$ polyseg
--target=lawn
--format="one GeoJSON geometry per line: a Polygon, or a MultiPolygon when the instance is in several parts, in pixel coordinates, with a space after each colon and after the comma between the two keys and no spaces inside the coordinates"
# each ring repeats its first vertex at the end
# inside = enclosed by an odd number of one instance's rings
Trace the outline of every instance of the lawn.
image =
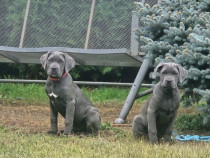
{"type": "MultiPolygon", "coordinates": [[[[48,102],[48,98],[46,94],[44,89],[44,85],[30,84],[11,84],[7,83],[1,84],[0,82],[0,99],[4,99],[10,101],[14,101],[21,100],[27,102],[39,103],[48,102]]],[[[90,98],[92,102],[97,103],[103,103],[112,101],[119,102],[123,103],[127,96],[129,91],[128,87],[101,87],[80,87],[85,94],[90,98]]],[[[138,98],[137,102],[141,102],[142,101],[149,97],[147,96],[144,97],[139,99],[138,98]]],[[[146,89],[147,88],[142,88],[141,91],[146,89]]]]}
{"type": "Polygon", "coordinates": [[[38,134],[23,134],[22,131],[11,129],[1,126],[0,131],[0,157],[8,158],[19,157],[23,158],[34,157],[40,158],[44,157],[57,158],[68,158],[70,157],[75,158],[79,157],[90,158],[98,157],[111,158],[124,158],[137,157],[148,158],[146,157],[162,158],[166,157],[167,158],[205,158],[209,157],[210,153],[210,144],[202,142],[176,142],[172,145],[166,144],[150,145],[147,141],[141,140],[136,141],[129,132],[117,130],[113,129],[103,130],[99,132],[98,136],[72,135],[71,137],[59,136],[52,136],[45,134],[40,133],[38,134]]]}
{"type": "MultiPolygon", "coordinates": [[[[78,158],[82,157],[87,158],[101,157],[107,158],[111,157],[118,158],[140,157],[144,158],[149,157],[158,157],[162,158],[164,157],[205,158],[209,157],[210,153],[210,142],[180,142],[176,141],[172,144],[164,144],[164,143],[153,145],[144,140],[136,140],[132,137],[131,128],[131,124],[134,116],[138,113],[146,98],[136,101],[128,116],[126,124],[120,127],[113,124],[113,120],[118,116],[128,92],[130,88],[108,87],[82,87],[82,89],[94,103],[101,113],[102,121],[102,127],[97,136],[79,134],[75,134],[69,137],[62,136],[53,136],[46,134],[49,127],[49,113],[48,100],[44,91],[43,85],[35,85],[31,84],[27,85],[19,84],[0,84],[0,157],[4,158],[35,157],[40,158],[48,157],[53,158],[68,157],[78,158]]],[[[64,128],[63,118],[59,116],[59,130],[64,128]]],[[[184,109],[180,108],[180,113],[193,112],[193,109],[184,109]]]]}

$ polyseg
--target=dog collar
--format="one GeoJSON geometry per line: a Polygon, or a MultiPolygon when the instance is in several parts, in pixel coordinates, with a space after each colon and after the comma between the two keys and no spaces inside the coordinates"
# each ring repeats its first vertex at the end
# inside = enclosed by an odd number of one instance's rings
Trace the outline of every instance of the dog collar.
{"type": "Polygon", "coordinates": [[[65,72],[62,76],[61,78],[56,78],[50,77],[48,78],[52,81],[56,81],[60,80],[60,79],[65,77],[67,74],[67,72],[65,72]]]}

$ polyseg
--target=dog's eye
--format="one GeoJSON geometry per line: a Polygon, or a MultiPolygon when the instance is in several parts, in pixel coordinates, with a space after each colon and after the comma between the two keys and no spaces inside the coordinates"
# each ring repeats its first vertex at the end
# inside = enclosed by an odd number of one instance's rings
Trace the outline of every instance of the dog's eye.
{"type": "Polygon", "coordinates": [[[162,74],[165,75],[168,73],[165,71],[163,71],[162,74]]]}
{"type": "Polygon", "coordinates": [[[175,72],[170,73],[173,75],[177,75],[178,73],[174,71],[175,72]]]}
{"type": "Polygon", "coordinates": [[[58,60],[58,63],[63,63],[63,60],[59,59],[61,60],[58,60]]]}
{"type": "Polygon", "coordinates": [[[48,58],[48,62],[52,62],[52,61],[51,57],[49,60],[48,58]]]}

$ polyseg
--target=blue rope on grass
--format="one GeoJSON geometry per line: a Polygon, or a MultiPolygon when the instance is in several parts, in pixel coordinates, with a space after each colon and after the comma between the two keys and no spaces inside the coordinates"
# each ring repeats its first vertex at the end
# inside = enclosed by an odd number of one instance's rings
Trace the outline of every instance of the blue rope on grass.
{"type": "Polygon", "coordinates": [[[188,135],[178,135],[174,138],[177,140],[182,141],[210,141],[210,136],[202,136],[202,137],[198,135],[192,135],[194,136],[188,135]]]}
{"type": "Polygon", "coordinates": [[[176,140],[181,141],[207,141],[205,142],[210,141],[210,136],[206,136],[192,135],[193,136],[189,135],[177,135],[177,132],[173,132],[174,135],[176,135],[175,138],[176,140]]]}

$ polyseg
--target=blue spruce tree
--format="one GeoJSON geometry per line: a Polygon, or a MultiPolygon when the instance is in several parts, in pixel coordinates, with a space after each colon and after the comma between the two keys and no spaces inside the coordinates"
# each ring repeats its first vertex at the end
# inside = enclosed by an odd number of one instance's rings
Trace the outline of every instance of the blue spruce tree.
{"type": "Polygon", "coordinates": [[[204,113],[205,115],[204,124],[210,127],[210,0],[162,0],[158,5],[150,6],[146,4],[136,2],[136,13],[139,17],[140,25],[135,31],[139,43],[143,52],[151,54],[152,65],[155,66],[160,62],[168,62],[170,61],[178,63],[187,69],[189,74],[187,79],[181,84],[186,89],[182,98],[184,106],[190,106],[193,104],[200,102],[204,105],[204,113]]]}

